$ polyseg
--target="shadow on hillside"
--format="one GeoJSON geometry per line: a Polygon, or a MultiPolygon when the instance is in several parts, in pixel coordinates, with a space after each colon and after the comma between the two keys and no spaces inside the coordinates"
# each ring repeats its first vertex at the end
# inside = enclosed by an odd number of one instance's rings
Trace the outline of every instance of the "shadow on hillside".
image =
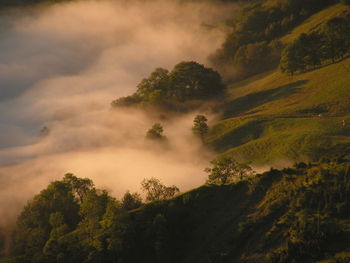
{"type": "Polygon", "coordinates": [[[264,129],[264,123],[267,120],[253,120],[243,125],[238,127],[227,133],[223,135],[218,139],[213,142],[214,149],[218,151],[225,151],[231,148],[239,146],[259,138],[261,137],[261,134],[264,129]]]}
{"type": "Polygon", "coordinates": [[[308,82],[308,80],[300,80],[274,89],[272,89],[258,92],[249,94],[229,102],[224,105],[224,117],[226,118],[235,116],[247,111],[255,108],[272,101],[277,100],[281,98],[289,96],[297,92],[299,88],[296,88],[308,82]]]}

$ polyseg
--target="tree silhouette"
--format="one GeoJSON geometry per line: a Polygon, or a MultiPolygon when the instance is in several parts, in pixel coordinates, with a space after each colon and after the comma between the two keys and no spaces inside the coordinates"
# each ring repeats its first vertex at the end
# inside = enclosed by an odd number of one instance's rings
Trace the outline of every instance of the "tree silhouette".
{"type": "Polygon", "coordinates": [[[203,115],[197,115],[194,119],[194,124],[192,128],[192,130],[194,133],[196,135],[201,138],[202,141],[204,141],[204,137],[207,133],[209,129],[208,125],[207,124],[207,118],[203,115]]]}
{"type": "Polygon", "coordinates": [[[206,168],[205,171],[209,173],[207,183],[225,184],[230,183],[238,180],[242,180],[254,174],[254,172],[248,164],[244,163],[240,163],[236,162],[233,158],[226,156],[219,158],[214,160],[210,163],[214,166],[211,168],[206,168]]]}
{"type": "Polygon", "coordinates": [[[164,132],[162,125],[158,123],[157,123],[153,125],[151,129],[148,130],[146,134],[146,138],[154,140],[165,139],[165,136],[163,136],[163,130],[164,132]]]}
{"type": "Polygon", "coordinates": [[[164,185],[156,178],[153,177],[149,179],[144,179],[141,183],[142,189],[146,194],[146,200],[150,202],[155,201],[157,201],[170,198],[174,196],[178,193],[179,193],[179,188],[173,185],[173,186],[168,187],[164,185]]]}

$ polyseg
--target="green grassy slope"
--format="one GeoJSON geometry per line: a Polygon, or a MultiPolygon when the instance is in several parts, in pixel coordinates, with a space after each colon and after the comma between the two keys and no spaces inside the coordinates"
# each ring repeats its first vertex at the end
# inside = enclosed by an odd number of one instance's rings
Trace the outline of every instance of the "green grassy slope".
{"type": "MultiPolygon", "coordinates": [[[[223,119],[213,127],[207,137],[207,142],[220,152],[226,154],[231,154],[237,158],[250,160],[259,165],[268,164],[274,164],[280,160],[288,160],[293,161],[318,159],[323,153],[336,145],[350,143],[350,59],[348,58],[340,62],[329,65],[325,65],[321,68],[291,77],[281,73],[277,70],[272,72],[262,74],[232,85],[229,89],[227,98],[216,108],[222,112],[223,119]]],[[[316,14],[283,38],[282,41],[290,41],[301,33],[310,31],[334,15],[340,15],[350,10],[348,6],[337,4],[316,14]]]]}

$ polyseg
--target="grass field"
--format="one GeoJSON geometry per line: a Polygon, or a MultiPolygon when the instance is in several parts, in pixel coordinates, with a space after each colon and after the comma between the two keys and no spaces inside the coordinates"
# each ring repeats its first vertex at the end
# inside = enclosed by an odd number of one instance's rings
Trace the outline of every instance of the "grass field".
{"type": "MultiPolygon", "coordinates": [[[[236,83],[229,87],[228,96],[217,108],[221,111],[222,120],[212,127],[206,139],[208,143],[221,153],[232,155],[239,159],[249,160],[258,165],[271,164],[277,163],[281,160],[296,161],[318,159],[325,151],[339,144],[350,143],[350,57],[340,62],[322,67],[318,69],[293,76],[282,74],[278,70],[256,76],[242,82],[236,83]]],[[[336,5],[326,10],[334,11],[338,9],[340,5],[336,5]]],[[[321,14],[317,14],[313,17],[318,18],[321,14]]]]}

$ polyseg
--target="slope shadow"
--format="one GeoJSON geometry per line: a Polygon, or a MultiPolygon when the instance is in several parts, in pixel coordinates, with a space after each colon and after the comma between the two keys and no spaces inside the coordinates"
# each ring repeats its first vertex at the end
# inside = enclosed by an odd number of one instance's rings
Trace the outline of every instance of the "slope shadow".
{"type": "Polygon", "coordinates": [[[239,146],[247,143],[253,140],[260,138],[262,133],[264,129],[264,123],[267,120],[253,120],[241,126],[236,128],[229,132],[221,136],[220,138],[213,142],[213,146],[215,150],[220,151],[225,151],[231,148],[239,146]]]}
{"type": "Polygon", "coordinates": [[[295,87],[297,87],[302,85],[308,82],[308,80],[301,80],[276,88],[268,90],[252,93],[236,99],[225,104],[224,105],[224,117],[226,118],[235,116],[240,114],[248,110],[253,109],[257,107],[272,101],[277,100],[281,98],[289,96],[295,93],[300,89],[295,87]]]}

